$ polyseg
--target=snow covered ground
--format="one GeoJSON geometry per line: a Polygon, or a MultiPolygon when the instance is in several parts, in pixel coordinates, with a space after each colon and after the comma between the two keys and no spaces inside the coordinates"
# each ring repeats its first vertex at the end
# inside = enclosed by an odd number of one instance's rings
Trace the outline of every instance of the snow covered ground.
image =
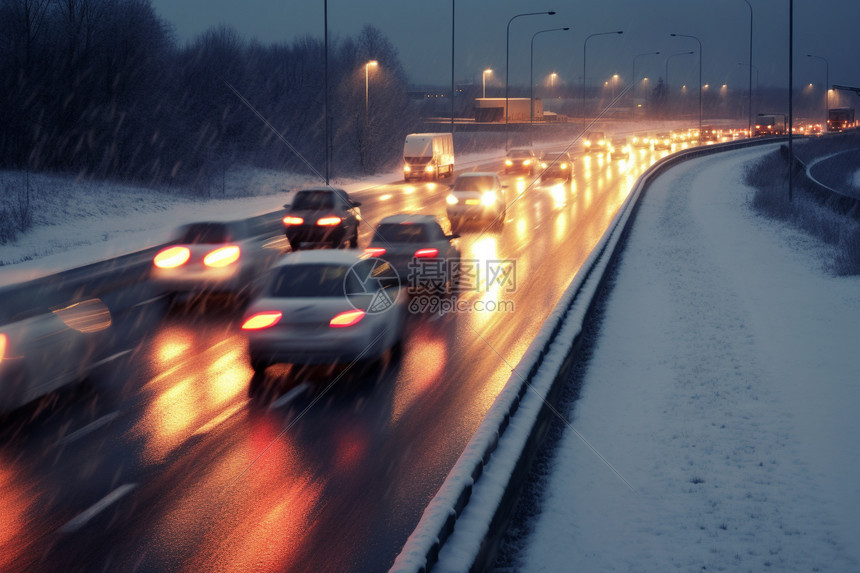
{"type": "Polygon", "coordinates": [[[578,401],[567,419],[633,487],[633,492],[569,430],[560,441],[539,516],[515,567],[523,571],[860,571],[860,380],[856,358],[860,316],[860,277],[833,277],[825,271],[828,248],[802,234],[752,214],[748,202],[752,191],[741,182],[743,167],[768,149],[744,150],[689,161],[663,175],[647,192],[625,250],[578,401]]]}

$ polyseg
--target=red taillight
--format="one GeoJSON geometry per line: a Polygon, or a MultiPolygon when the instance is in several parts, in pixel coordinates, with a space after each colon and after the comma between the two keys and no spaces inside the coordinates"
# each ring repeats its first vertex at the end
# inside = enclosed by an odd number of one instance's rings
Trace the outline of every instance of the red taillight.
{"type": "Polygon", "coordinates": [[[208,253],[203,260],[205,265],[211,267],[225,267],[239,260],[241,253],[241,251],[239,247],[235,245],[230,245],[216,249],[208,253]]]}
{"type": "Polygon", "coordinates": [[[190,259],[191,253],[188,248],[179,246],[174,246],[162,250],[154,257],[153,262],[154,266],[161,268],[173,268],[178,267],[184,264],[190,259]]]}
{"type": "Polygon", "coordinates": [[[0,362],[1,364],[5,355],[5,354],[7,343],[7,337],[4,333],[0,333],[0,362]]]}
{"type": "Polygon", "coordinates": [[[382,247],[369,247],[364,249],[364,255],[367,257],[378,257],[384,255],[386,252],[386,248],[382,247]]]}
{"type": "Polygon", "coordinates": [[[328,217],[323,217],[317,220],[316,224],[319,226],[334,226],[339,225],[342,221],[341,217],[335,216],[326,216],[328,217]]]}
{"type": "Polygon", "coordinates": [[[303,218],[294,216],[285,216],[282,221],[284,225],[290,226],[291,225],[302,225],[304,222],[303,218]]]}
{"type": "Polygon", "coordinates": [[[329,325],[331,327],[339,328],[353,326],[363,319],[366,313],[361,310],[353,310],[339,313],[330,320],[329,325]]]}
{"type": "Polygon", "coordinates": [[[437,257],[440,251],[436,248],[423,248],[425,249],[420,249],[415,252],[414,258],[430,258],[437,257]]]}
{"type": "Polygon", "coordinates": [[[271,327],[278,323],[282,317],[282,313],[277,311],[258,312],[245,320],[241,327],[242,330],[259,330],[271,327]]]}

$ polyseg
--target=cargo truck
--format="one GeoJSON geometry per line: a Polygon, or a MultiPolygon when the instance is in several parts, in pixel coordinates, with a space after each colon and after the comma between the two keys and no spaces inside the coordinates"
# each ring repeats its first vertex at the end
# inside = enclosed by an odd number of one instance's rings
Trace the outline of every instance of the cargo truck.
{"type": "Polygon", "coordinates": [[[785,114],[759,114],[756,119],[754,130],[754,136],[783,135],[787,134],[787,126],[785,114]]]}
{"type": "Polygon", "coordinates": [[[404,178],[407,182],[412,179],[436,179],[441,176],[452,176],[454,171],[454,154],[452,133],[417,133],[407,135],[405,140],[403,156],[404,162],[404,178]]]}
{"type": "Polygon", "coordinates": [[[834,108],[828,110],[827,129],[829,131],[841,131],[855,126],[855,113],[853,108],[834,108]]]}

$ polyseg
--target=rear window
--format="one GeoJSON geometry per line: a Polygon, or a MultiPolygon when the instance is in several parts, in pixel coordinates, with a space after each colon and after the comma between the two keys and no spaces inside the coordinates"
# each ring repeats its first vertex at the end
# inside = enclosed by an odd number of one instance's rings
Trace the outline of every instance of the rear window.
{"type": "Polygon", "coordinates": [[[333,193],[323,190],[318,191],[304,191],[298,192],[292,204],[292,210],[319,210],[332,209],[334,206],[334,197],[333,193]]]}
{"type": "Polygon", "coordinates": [[[204,244],[223,243],[231,240],[228,225],[221,223],[195,223],[187,226],[183,228],[178,239],[178,243],[189,244],[204,244]]]}
{"type": "Polygon", "coordinates": [[[418,243],[427,242],[429,238],[427,231],[424,225],[412,224],[382,224],[377,228],[376,237],[379,241],[390,243],[418,243]]]}
{"type": "Polygon", "coordinates": [[[453,191],[482,191],[496,188],[495,177],[487,175],[489,176],[472,176],[466,177],[462,176],[457,179],[453,187],[453,191]]]}
{"type": "Polygon", "coordinates": [[[307,264],[309,265],[288,265],[277,269],[270,285],[269,292],[270,296],[285,298],[326,297],[335,297],[344,296],[344,278],[351,267],[339,265],[307,264]]]}
{"type": "Polygon", "coordinates": [[[361,261],[353,265],[333,264],[299,264],[280,267],[275,270],[268,289],[268,296],[282,298],[324,298],[343,297],[349,294],[375,291],[379,285],[372,280],[362,282],[359,274],[369,275],[376,261],[361,261]]]}

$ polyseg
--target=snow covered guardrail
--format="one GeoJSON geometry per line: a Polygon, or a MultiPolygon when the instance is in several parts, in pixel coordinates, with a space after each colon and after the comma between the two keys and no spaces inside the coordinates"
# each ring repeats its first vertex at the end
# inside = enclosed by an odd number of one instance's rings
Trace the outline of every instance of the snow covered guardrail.
{"type": "Polygon", "coordinates": [[[607,230],[570,284],[517,365],[479,427],[432,500],[392,566],[391,572],[457,571],[483,570],[491,566],[497,544],[514,509],[518,492],[528,473],[532,460],[554,414],[554,400],[575,359],[585,324],[589,318],[611,265],[620,252],[643,193],[652,181],[671,166],[694,157],[721,151],[774,142],[773,138],[697,147],[668,156],[654,164],[639,179],[607,230]]]}

